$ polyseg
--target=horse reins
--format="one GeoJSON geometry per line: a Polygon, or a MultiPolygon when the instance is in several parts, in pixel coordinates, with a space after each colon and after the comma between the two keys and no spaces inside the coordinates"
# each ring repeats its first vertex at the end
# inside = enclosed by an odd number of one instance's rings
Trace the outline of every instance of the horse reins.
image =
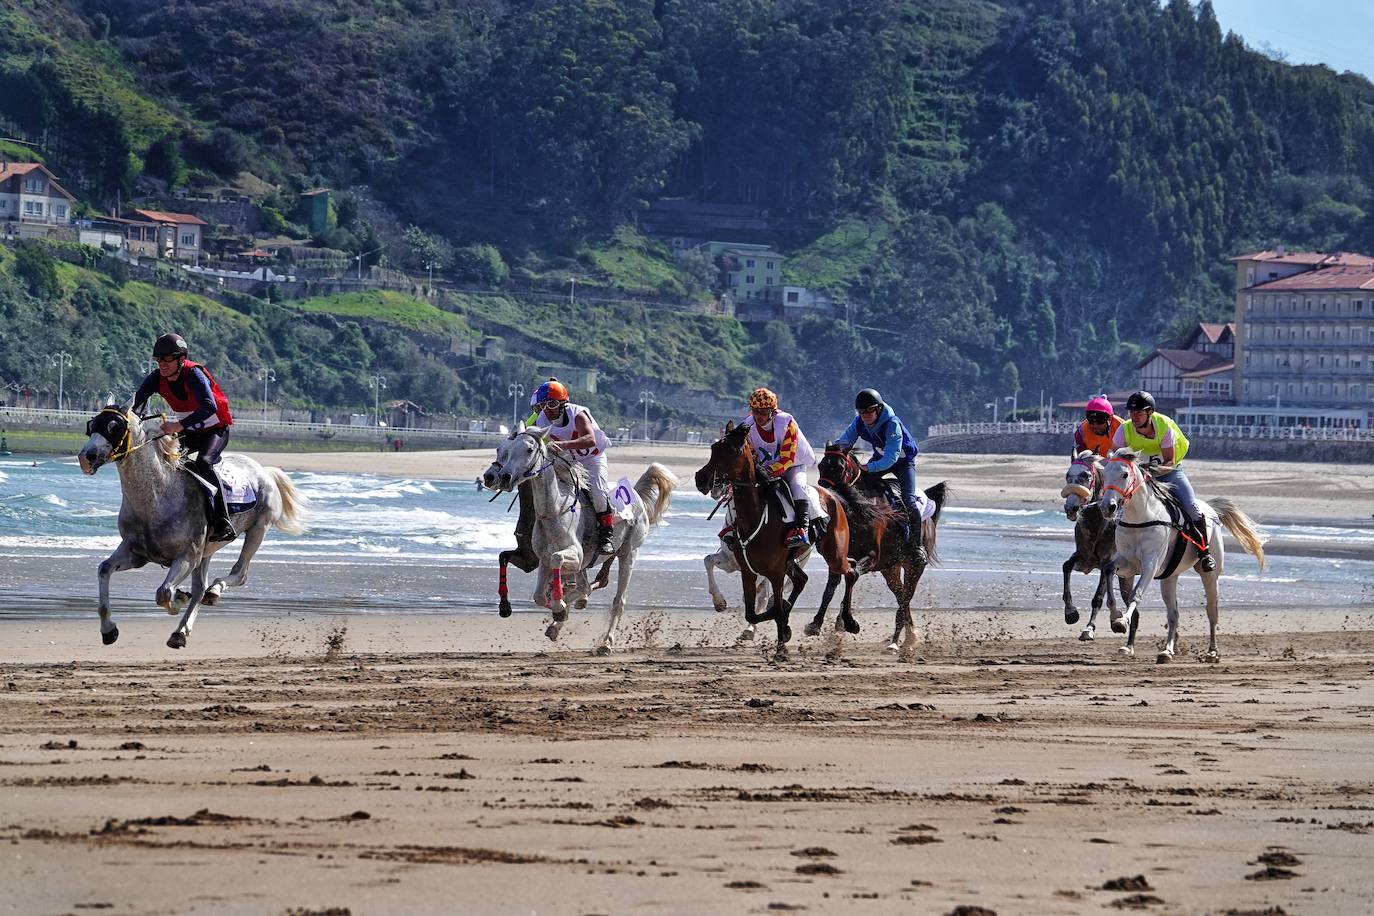
{"type": "MultiPolygon", "coordinates": [[[[107,405],[98,412],[97,417],[110,413],[118,416],[125,421],[125,429],[123,435],[118,443],[111,442],[111,452],[109,458],[112,462],[117,462],[138,450],[160,439],[167,437],[169,434],[162,432],[150,437],[138,445],[131,447],[133,425],[129,423],[124,409],[111,405],[107,405]]],[[[145,416],[134,414],[130,410],[127,415],[132,415],[141,422],[153,418],[153,415],[145,416]]],[[[101,435],[110,441],[107,435],[102,430],[101,435]]],[[[88,426],[88,435],[93,432],[88,426]]],[[[160,413],[158,417],[166,416],[160,413]]]]}

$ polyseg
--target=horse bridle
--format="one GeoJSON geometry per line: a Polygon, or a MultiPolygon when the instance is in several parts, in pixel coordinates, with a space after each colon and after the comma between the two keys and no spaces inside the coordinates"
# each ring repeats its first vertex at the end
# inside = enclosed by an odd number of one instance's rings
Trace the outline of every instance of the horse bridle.
{"type": "Polygon", "coordinates": [[[1128,466],[1128,472],[1132,483],[1124,490],[1113,484],[1106,484],[1104,491],[1109,490],[1115,491],[1121,494],[1123,504],[1130,499],[1132,495],[1142,487],[1142,479],[1137,468],[1134,457],[1113,457],[1108,459],[1107,463],[1121,463],[1128,466]]]}
{"type": "Polygon", "coordinates": [[[109,460],[116,463],[136,451],[168,435],[162,432],[148,438],[137,446],[131,446],[133,424],[129,422],[130,415],[141,422],[165,415],[140,415],[113,405],[106,405],[86,424],[86,433],[88,437],[98,432],[112,446],[109,460]],[[96,419],[108,413],[116,416],[125,423],[124,433],[119,442],[112,441],[106,432],[95,428],[96,419]]]}
{"type": "MultiPolygon", "coordinates": [[[[570,468],[574,462],[562,453],[551,453],[546,437],[533,437],[538,439],[536,450],[537,454],[542,453],[550,455],[548,461],[541,466],[524,472],[515,483],[516,489],[523,482],[534,479],[553,467],[560,460],[570,468]]],[[[540,517],[556,518],[573,509],[577,501],[577,487],[575,486],[568,505],[552,515],[540,517]]]]}
{"type": "MultiPolygon", "coordinates": [[[[840,456],[843,462],[845,479],[841,482],[847,485],[853,485],[859,480],[862,470],[850,452],[839,449],[826,450],[825,457],[835,455],[840,456]],[[852,476],[849,475],[852,470],[852,476]]],[[[818,483],[823,486],[834,488],[836,482],[823,475],[818,477],[818,483]]]]}
{"type": "Polygon", "coordinates": [[[1086,501],[1094,500],[1094,494],[1099,493],[1102,481],[1098,465],[1092,461],[1077,458],[1070,462],[1070,470],[1075,467],[1082,467],[1087,469],[1089,473],[1089,487],[1083,488],[1081,484],[1066,483],[1059,496],[1079,495],[1086,501]],[[1086,490],[1086,495],[1075,492],[1081,489],[1086,490]]]}

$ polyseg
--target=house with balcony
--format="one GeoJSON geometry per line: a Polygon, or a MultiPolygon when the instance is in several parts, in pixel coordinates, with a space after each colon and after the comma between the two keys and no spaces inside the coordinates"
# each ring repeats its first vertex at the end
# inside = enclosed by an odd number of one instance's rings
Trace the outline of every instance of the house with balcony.
{"type": "Polygon", "coordinates": [[[135,209],[118,220],[125,227],[128,248],[131,254],[179,260],[198,261],[204,252],[206,222],[191,214],[142,209],[135,209]]]}
{"type": "Polygon", "coordinates": [[[1234,324],[1200,323],[1179,348],[1157,348],[1137,364],[1138,386],[1152,393],[1161,410],[1171,412],[1183,405],[1233,403],[1234,341],[1234,324]]]}
{"type": "Polygon", "coordinates": [[[74,213],[76,198],[62,187],[53,174],[41,163],[0,162],[0,224],[5,234],[13,236],[42,237],[47,236],[52,227],[70,225],[74,213]]]}
{"type": "Polygon", "coordinates": [[[1288,252],[1281,247],[1240,255],[1231,259],[1236,265],[1234,407],[1209,410],[1206,423],[1225,426],[1232,416],[1237,424],[1291,427],[1367,429],[1374,425],[1374,257],[1346,252],[1288,252]]]}

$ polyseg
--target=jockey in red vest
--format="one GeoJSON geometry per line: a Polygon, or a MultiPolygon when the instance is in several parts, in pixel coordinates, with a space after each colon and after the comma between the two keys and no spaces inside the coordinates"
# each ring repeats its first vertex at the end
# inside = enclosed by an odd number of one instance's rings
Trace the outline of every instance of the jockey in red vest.
{"type": "Polygon", "coordinates": [[[195,472],[215,488],[217,496],[211,500],[208,541],[231,541],[236,537],[222,484],[215,468],[228,441],[229,428],[233,422],[227,398],[210,373],[204,366],[187,359],[187,345],[180,335],[169,333],[158,338],[152,350],[158,367],[144,379],[134,397],[133,410],[139,414],[152,394],[159,394],[178,416],[161,424],[163,433],[180,436],[183,451],[197,455],[194,464],[195,472]]]}

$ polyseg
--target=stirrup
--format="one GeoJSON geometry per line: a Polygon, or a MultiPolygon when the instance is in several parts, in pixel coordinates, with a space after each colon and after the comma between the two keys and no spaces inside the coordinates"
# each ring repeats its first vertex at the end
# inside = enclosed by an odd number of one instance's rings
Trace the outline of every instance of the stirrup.
{"type": "Polygon", "coordinates": [[[207,541],[214,543],[223,543],[230,542],[236,539],[238,535],[237,531],[229,524],[224,524],[215,527],[207,533],[207,541]]]}
{"type": "Polygon", "coordinates": [[[791,547],[804,547],[810,544],[805,528],[797,527],[789,530],[786,540],[786,546],[791,547]]]}
{"type": "Polygon", "coordinates": [[[1214,572],[1216,569],[1216,559],[1211,555],[1210,550],[1200,552],[1197,561],[1197,565],[1203,572],[1214,572]]]}

